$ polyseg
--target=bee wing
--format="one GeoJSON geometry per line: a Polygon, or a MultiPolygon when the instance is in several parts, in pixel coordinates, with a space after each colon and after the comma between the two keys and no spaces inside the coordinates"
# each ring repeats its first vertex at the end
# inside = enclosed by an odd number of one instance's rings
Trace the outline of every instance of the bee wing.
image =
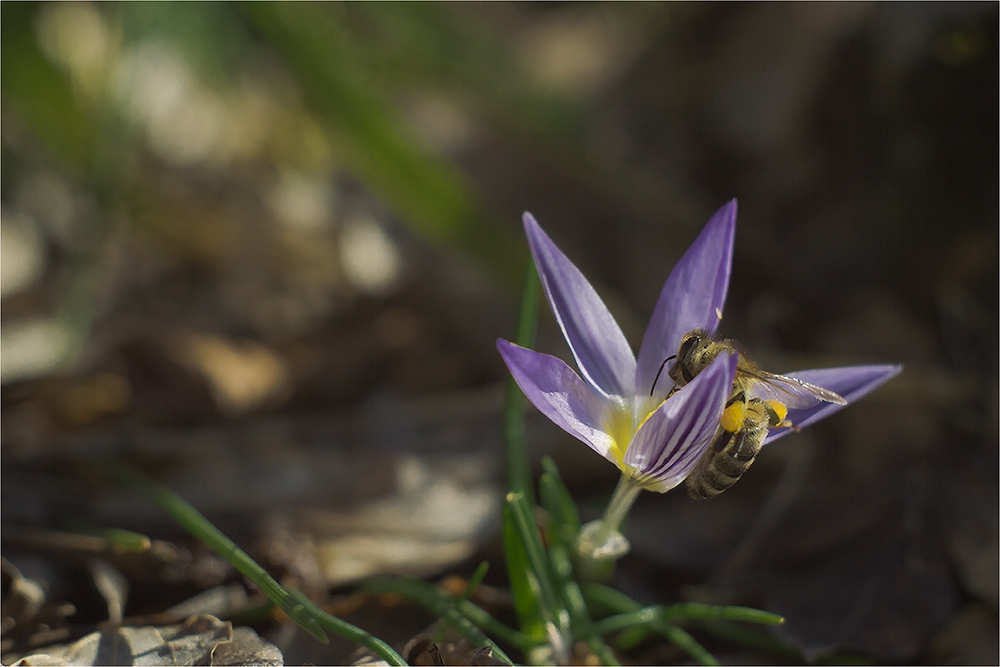
{"type": "Polygon", "coordinates": [[[795,378],[760,371],[756,371],[752,374],[757,381],[751,391],[752,396],[766,400],[775,400],[793,409],[809,408],[821,402],[827,402],[845,406],[847,401],[837,394],[821,387],[795,378]]]}

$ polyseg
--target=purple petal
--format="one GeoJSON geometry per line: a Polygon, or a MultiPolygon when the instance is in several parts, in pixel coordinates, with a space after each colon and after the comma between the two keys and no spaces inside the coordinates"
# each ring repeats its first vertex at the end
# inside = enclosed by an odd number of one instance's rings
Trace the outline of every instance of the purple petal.
{"type": "Polygon", "coordinates": [[[719,426],[725,404],[731,392],[738,356],[724,352],[680,391],[660,405],[639,428],[624,457],[624,462],[639,472],[644,481],[648,478],[647,487],[662,493],[676,486],[685,479],[711,442],[719,426]]]}
{"type": "Polygon", "coordinates": [[[600,297],[582,274],[556,246],[529,213],[524,213],[523,220],[527,237],[543,287],[553,313],[570,347],[582,376],[605,395],[630,396],[635,374],[635,359],[627,340],[600,297]]]}
{"type": "MultiPolygon", "coordinates": [[[[788,375],[836,392],[850,404],[876,388],[902,371],[902,366],[886,365],[869,365],[798,371],[788,375]]],[[[796,427],[803,428],[832,414],[845,406],[828,403],[821,403],[807,409],[789,410],[788,418],[796,427]]],[[[763,444],[768,444],[793,430],[788,428],[770,430],[763,444]]]]}
{"type": "Polygon", "coordinates": [[[497,346],[512,375],[530,402],[554,423],[589,446],[605,457],[614,442],[602,428],[603,415],[607,407],[607,401],[581,379],[566,363],[555,357],[530,350],[498,338],[497,346]]]}
{"type": "MultiPolygon", "coordinates": [[[[729,282],[733,253],[737,203],[734,199],[718,210],[671,272],[662,290],[640,348],[634,391],[636,395],[648,394],[655,375],[663,360],[676,353],[682,335],[698,327],[714,333],[720,320],[729,282]]],[[[658,385],[664,395],[670,390],[670,381],[658,385]]]]}

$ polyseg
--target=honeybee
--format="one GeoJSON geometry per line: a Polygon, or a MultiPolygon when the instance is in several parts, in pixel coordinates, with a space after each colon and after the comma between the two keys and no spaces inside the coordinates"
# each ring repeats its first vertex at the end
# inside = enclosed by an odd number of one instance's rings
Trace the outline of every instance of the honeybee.
{"type": "Polygon", "coordinates": [[[739,355],[732,389],[711,447],[702,456],[686,480],[689,495],[696,499],[706,499],[718,495],[733,485],[750,466],[759,452],[770,427],[795,427],[786,417],[789,408],[803,409],[824,402],[845,405],[846,401],[836,393],[804,381],[763,371],[742,352],[738,344],[731,340],[714,340],[707,331],[696,329],[682,337],[677,354],[664,361],[657,378],[671,359],[677,359],[667,372],[675,384],[668,397],[686,385],[703,370],[722,352],[734,352],[739,355]]]}

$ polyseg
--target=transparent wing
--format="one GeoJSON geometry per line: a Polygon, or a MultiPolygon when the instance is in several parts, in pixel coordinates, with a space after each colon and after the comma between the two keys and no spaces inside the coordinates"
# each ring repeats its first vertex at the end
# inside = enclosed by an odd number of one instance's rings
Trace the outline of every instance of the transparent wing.
{"type": "Polygon", "coordinates": [[[746,374],[756,380],[751,391],[752,396],[766,400],[775,400],[792,409],[800,409],[812,407],[821,402],[826,402],[841,405],[847,405],[845,399],[833,392],[813,384],[795,378],[773,374],[763,371],[755,370],[746,374]]]}

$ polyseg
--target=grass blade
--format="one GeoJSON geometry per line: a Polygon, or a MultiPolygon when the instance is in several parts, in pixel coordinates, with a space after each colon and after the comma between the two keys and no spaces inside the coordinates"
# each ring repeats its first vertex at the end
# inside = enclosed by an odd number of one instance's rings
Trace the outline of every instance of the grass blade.
{"type": "Polygon", "coordinates": [[[455,627],[462,636],[476,646],[492,646],[495,654],[498,658],[512,664],[509,658],[497,647],[495,642],[477,627],[477,623],[486,627],[497,637],[523,650],[528,650],[537,644],[531,638],[508,627],[496,620],[485,611],[467,600],[454,597],[438,587],[425,581],[404,577],[374,577],[364,582],[360,588],[370,593],[393,593],[403,596],[416,602],[455,627]]]}
{"type": "Polygon", "coordinates": [[[542,460],[543,473],[539,485],[543,508],[547,511],[549,519],[548,528],[550,542],[557,540],[570,550],[581,526],[581,522],[578,510],[572,497],[562,481],[555,463],[550,457],[546,456],[542,460]]]}
{"type": "Polygon", "coordinates": [[[555,577],[538,529],[531,506],[521,493],[508,493],[504,509],[506,515],[510,517],[509,524],[513,526],[513,538],[523,546],[528,563],[528,582],[532,587],[537,589],[536,596],[541,617],[544,622],[547,641],[553,652],[556,662],[564,662],[571,648],[569,644],[570,617],[556,583],[555,577]]]}
{"type": "Polygon", "coordinates": [[[678,626],[674,625],[667,625],[662,634],[672,643],[679,648],[687,653],[702,665],[713,666],[721,664],[716,658],[687,632],[678,626]]]}
{"type": "Polygon", "coordinates": [[[585,637],[591,651],[606,665],[618,665],[617,659],[598,634],[591,632],[592,620],[578,583],[573,577],[572,561],[570,555],[574,539],[579,531],[581,523],[576,505],[561,479],[554,461],[547,456],[542,459],[543,473],[539,483],[542,506],[546,510],[548,519],[546,530],[549,558],[554,576],[569,614],[574,638],[585,637]]]}
{"type": "Polygon", "coordinates": [[[533,571],[524,541],[521,537],[509,505],[505,504],[502,509],[503,527],[503,541],[510,585],[516,611],[522,631],[538,644],[544,643],[546,638],[545,622],[540,604],[541,594],[541,587],[533,571]]]}
{"type": "MultiPolygon", "coordinates": [[[[524,434],[526,398],[512,377],[507,380],[504,411],[504,440],[509,492],[522,493],[530,504],[534,505],[533,487],[524,434]]],[[[537,329],[539,294],[539,279],[534,264],[529,264],[526,272],[521,301],[517,334],[515,342],[522,347],[533,347],[537,329]]]]}
{"type": "Polygon", "coordinates": [[[591,628],[594,633],[602,635],[618,632],[635,626],[652,625],[660,620],[660,609],[654,605],[633,611],[618,614],[596,621],[591,628]]]}
{"type": "Polygon", "coordinates": [[[299,590],[293,590],[289,592],[289,597],[317,623],[324,628],[352,640],[368,649],[376,655],[383,658],[390,666],[405,666],[409,664],[384,641],[357,627],[327,613],[320,608],[299,590]]]}
{"type": "MultiPolygon", "coordinates": [[[[456,605],[463,601],[468,601],[472,594],[482,581],[489,569],[489,563],[483,560],[480,564],[469,578],[462,593],[454,597],[452,602],[456,605]]],[[[443,640],[450,624],[443,622],[432,637],[432,641],[439,643],[443,640]]]]}
{"type": "Polygon", "coordinates": [[[458,598],[467,600],[470,599],[472,595],[481,583],[489,569],[489,564],[487,560],[480,563],[480,564],[469,578],[463,593],[458,598]]]}
{"type": "Polygon", "coordinates": [[[113,477],[142,491],[171,516],[180,525],[201,542],[224,557],[242,574],[252,581],[266,596],[295,622],[319,641],[328,643],[328,638],[323,630],[325,628],[361,645],[384,659],[391,665],[406,665],[405,661],[384,642],[364,630],[324,612],[299,591],[287,591],[247,554],[219,530],[192,506],[166,487],[120,464],[109,463],[106,468],[113,477]]]}
{"type": "Polygon", "coordinates": [[[673,624],[683,621],[716,621],[721,620],[751,622],[774,625],[783,623],[784,619],[777,615],[750,608],[735,606],[721,606],[703,605],[699,603],[683,603],[667,607],[656,605],[644,607],[605,618],[595,624],[595,631],[602,634],[620,631],[634,625],[650,624],[658,621],[673,624]],[[687,607],[694,604],[693,609],[686,609],[681,612],[674,611],[679,607],[687,607]]]}
{"type": "MultiPolygon", "coordinates": [[[[593,631],[603,634],[620,630],[631,635],[638,632],[640,628],[648,628],[664,637],[669,641],[686,652],[703,665],[717,665],[718,661],[683,629],[661,619],[662,607],[644,607],[621,592],[602,584],[587,584],[583,590],[586,600],[591,604],[619,612],[618,615],[595,622],[592,627],[593,631]]],[[[626,638],[629,641],[641,640],[641,636],[637,634],[626,638]]]]}
{"type": "Polygon", "coordinates": [[[750,628],[728,621],[710,621],[699,624],[699,627],[719,638],[792,661],[799,661],[803,659],[801,653],[770,634],[750,628]]]}
{"type": "Polygon", "coordinates": [[[782,616],[761,610],[736,605],[721,606],[692,602],[674,604],[662,609],[661,616],[664,620],[671,623],[684,620],[714,621],[718,620],[739,621],[770,625],[778,625],[783,624],[785,620],[782,616]]]}
{"type": "Polygon", "coordinates": [[[309,614],[303,612],[302,605],[247,554],[219,530],[192,506],[167,488],[124,466],[112,464],[110,470],[113,476],[142,491],[164,510],[180,525],[201,542],[224,557],[242,574],[252,581],[270,599],[292,619],[321,642],[327,643],[328,639],[315,619],[309,614]]]}
{"type": "Polygon", "coordinates": [[[589,603],[619,613],[593,623],[593,631],[602,634],[621,631],[628,634],[622,638],[621,648],[636,644],[644,638],[641,628],[645,627],[660,634],[703,664],[710,665],[718,664],[714,657],[676,623],[692,621],[722,637],[752,640],[756,643],[763,638],[757,633],[747,634],[731,622],[736,621],[773,625],[784,623],[784,618],[776,614],[740,606],[718,606],[692,602],[675,604],[667,607],[657,606],[644,607],[621,592],[601,584],[589,584],[584,589],[585,598],[589,603]]]}
{"type": "Polygon", "coordinates": [[[507,506],[521,542],[524,546],[530,568],[538,582],[543,614],[547,611],[553,618],[546,619],[554,622],[557,612],[565,610],[555,592],[552,569],[542,542],[531,507],[523,494],[511,493],[507,497],[507,506]]]}

